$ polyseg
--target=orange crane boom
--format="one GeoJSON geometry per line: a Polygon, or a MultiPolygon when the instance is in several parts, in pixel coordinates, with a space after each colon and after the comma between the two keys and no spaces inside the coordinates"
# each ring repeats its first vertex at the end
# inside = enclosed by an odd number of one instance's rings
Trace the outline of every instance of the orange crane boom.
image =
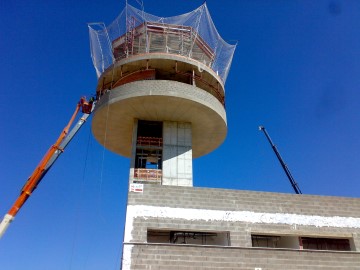
{"type": "Polygon", "coordinates": [[[8,212],[5,216],[0,224],[0,239],[10,224],[14,219],[16,215],[38,185],[47,172],[56,160],[59,155],[63,152],[65,148],[72,138],[80,128],[87,118],[91,113],[94,108],[95,102],[94,104],[93,99],[88,103],[84,97],[79,101],[73,114],[70,120],[60,134],[60,135],[56,141],[49,149],[26,182],[22,189],[20,194],[8,212]],[[84,114],[80,119],[75,127],[74,127],[69,134],[69,130],[73,123],[80,109],[84,114]]]}

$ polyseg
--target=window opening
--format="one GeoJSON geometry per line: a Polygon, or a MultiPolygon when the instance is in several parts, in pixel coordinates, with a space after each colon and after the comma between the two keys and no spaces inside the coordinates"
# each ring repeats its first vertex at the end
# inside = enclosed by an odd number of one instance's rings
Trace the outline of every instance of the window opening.
{"type": "Polygon", "coordinates": [[[150,121],[139,120],[138,123],[137,137],[136,148],[135,163],[134,172],[134,183],[146,182],[149,183],[161,183],[162,175],[162,122],[150,121]]]}
{"type": "Polygon", "coordinates": [[[255,247],[267,247],[276,248],[278,247],[278,243],[280,239],[280,236],[274,236],[256,235],[252,235],[252,246],[255,247]]]}
{"type": "Polygon", "coordinates": [[[342,238],[344,239],[313,237],[303,237],[287,235],[251,235],[252,243],[252,247],[278,248],[306,249],[319,250],[327,250],[350,251],[353,249],[349,239],[342,238]]]}
{"type": "Polygon", "coordinates": [[[323,238],[302,237],[301,236],[301,241],[303,249],[324,250],[332,250],[345,251],[349,251],[351,250],[350,246],[350,242],[349,239],[343,239],[323,238]]]}
{"type": "Polygon", "coordinates": [[[230,236],[229,232],[214,232],[192,231],[180,231],[158,230],[148,230],[147,235],[147,242],[152,243],[159,243],[182,244],[205,245],[211,245],[230,246],[230,236]]]}
{"type": "Polygon", "coordinates": [[[135,168],[152,169],[162,169],[162,150],[158,149],[151,150],[147,149],[137,149],[136,151],[135,168]]]}
{"type": "Polygon", "coordinates": [[[153,137],[162,138],[162,122],[155,121],[151,121],[139,120],[138,123],[138,129],[137,133],[138,137],[142,136],[147,137],[153,137]]]}

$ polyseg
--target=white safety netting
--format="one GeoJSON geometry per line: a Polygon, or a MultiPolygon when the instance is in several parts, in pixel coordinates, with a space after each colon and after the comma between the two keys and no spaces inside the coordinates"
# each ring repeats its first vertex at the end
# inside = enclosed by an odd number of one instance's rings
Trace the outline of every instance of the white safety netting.
{"type": "Polygon", "coordinates": [[[132,55],[148,53],[165,53],[181,55],[198,61],[208,66],[216,72],[225,83],[231,64],[236,45],[229,44],[222,39],[217,30],[213,22],[207,7],[206,2],[203,5],[188,13],[176,16],[168,17],[159,17],[145,12],[127,4],[124,9],[114,21],[110,25],[106,26],[102,23],[97,23],[89,24],[90,46],[93,63],[98,77],[100,77],[103,72],[117,61],[132,55]]]}

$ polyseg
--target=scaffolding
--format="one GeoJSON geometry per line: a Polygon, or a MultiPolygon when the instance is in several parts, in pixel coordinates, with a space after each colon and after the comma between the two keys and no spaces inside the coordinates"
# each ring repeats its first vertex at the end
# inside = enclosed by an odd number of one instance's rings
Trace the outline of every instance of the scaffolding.
{"type": "Polygon", "coordinates": [[[110,67],[118,61],[125,58],[140,54],[155,53],[162,53],[180,55],[197,61],[212,69],[219,76],[223,83],[225,83],[230,67],[236,45],[229,44],[223,40],[217,31],[210,16],[206,3],[188,13],[176,16],[168,17],[159,17],[142,11],[128,4],[114,21],[110,25],[106,26],[102,23],[89,24],[89,30],[92,59],[98,78],[110,67]]]}
{"type": "Polygon", "coordinates": [[[162,180],[162,153],[163,149],[162,126],[162,122],[158,122],[146,121],[139,120],[138,123],[137,135],[136,144],[136,151],[134,167],[133,183],[142,183],[161,184],[162,180]]]}
{"type": "Polygon", "coordinates": [[[143,169],[135,168],[134,171],[134,183],[148,183],[161,184],[162,176],[162,170],[158,169],[143,169]]]}

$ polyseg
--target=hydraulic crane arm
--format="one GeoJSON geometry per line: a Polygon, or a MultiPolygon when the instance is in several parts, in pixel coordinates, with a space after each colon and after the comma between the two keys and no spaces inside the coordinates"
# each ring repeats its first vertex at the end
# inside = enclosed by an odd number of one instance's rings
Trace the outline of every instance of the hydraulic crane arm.
{"type": "Polygon", "coordinates": [[[75,110],[70,120],[60,134],[54,145],[51,146],[44,156],[27,181],[23,187],[19,196],[8,212],[5,216],[0,224],[0,239],[10,224],[14,219],[16,215],[20,209],[36,188],[47,172],[62,153],[68,144],[88,118],[95,106],[95,102],[91,101],[87,102],[85,98],[81,98],[77,105],[75,110]],[[74,127],[68,132],[80,110],[83,114],[74,127]]]}
{"type": "Polygon", "coordinates": [[[293,188],[296,194],[302,194],[302,193],[298,185],[298,184],[293,177],[289,169],[283,160],[279,152],[274,144],[271,139],[264,126],[259,126],[259,130],[264,132],[265,135],[270,144],[278,159],[293,188]]]}

